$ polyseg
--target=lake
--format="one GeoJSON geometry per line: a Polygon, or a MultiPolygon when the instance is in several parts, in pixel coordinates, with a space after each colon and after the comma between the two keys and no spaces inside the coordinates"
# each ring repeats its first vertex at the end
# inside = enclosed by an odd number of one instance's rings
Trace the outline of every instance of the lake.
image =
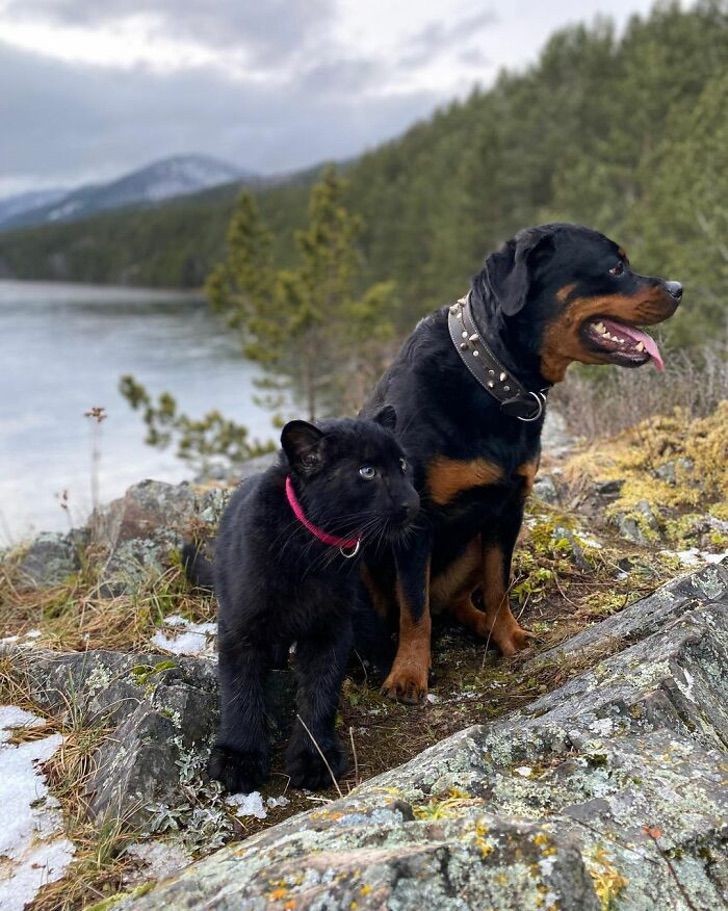
{"type": "Polygon", "coordinates": [[[102,502],[118,497],[131,484],[148,477],[177,482],[195,473],[169,450],[161,452],[144,444],[145,427],[139,413],[132,410],[117,390],[120,375],[130,372],[155,396],[165,390],[174,394],[182,410],[195,418],[214,408],[250,429],[253,439],[276,438],[269,414],[253,404],[255,367],[241,359],[235,340],[199,297],[183,293],[48,283],[0,281],[0,357],[3,391],[0,401],[0,544],[16,543],[35,531],[67,529],[70,517],[59,506],[58,495],[67,489],[70,515],[75,525],[85,520],[91,505],[91,421],[83,415],[92,406],[104,406],[109,417],[101,424],[99,483],[102,502]]]}

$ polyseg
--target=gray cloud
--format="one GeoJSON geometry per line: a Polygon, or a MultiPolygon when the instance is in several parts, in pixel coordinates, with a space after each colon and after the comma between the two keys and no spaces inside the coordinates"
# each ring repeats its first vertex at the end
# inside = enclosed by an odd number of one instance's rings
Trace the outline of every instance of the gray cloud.
{"type": "Polygon", "coordinates": [[[151,15],[159,20],[158,32],[166,37],[189,40],[217,49],[243,48],[257,61],[274,65],[283,59],[295,55],[310,43],[318,43],[326,33],[334,15],[334,0],[212,0],[32,0],[6,0],[5,8],[6,14],[64,25],[91,27],[112,23],[132,15],[151,15]]]}
{"type": "Polygon", "coordinates": [[[406,69],[417,68],[433,58],[439,56],[460,44],[471,43],[473,38],[486,27],[494,25],[498,20],[493,9],[485,9],[456,21],[448,22],[434,20],[428,23],[410,39],[408,49],[398,62],[401,67],[406,69]]]}
{"type": "Polygon", "coordinates": [[[377,69],[367,62],[346,60],[314,66],[301,76],[291,78],[284,86],[234,81],[215,68],[200,67],[167,73],[152,72],[143,67],[127,70],[67,63],[0,44],[0,84],[13,88],[0,94],[0,181],[25,176],[27,184],[71,183],[95,177],[107,178],[160,157],[193,151],[211,154],[263,173],[302,167],[326,159],[349,157],[398,133],[404,126],[429,112],[438,100],[425,91],[386,96],[361,91],[377,81],[377,69]]]}

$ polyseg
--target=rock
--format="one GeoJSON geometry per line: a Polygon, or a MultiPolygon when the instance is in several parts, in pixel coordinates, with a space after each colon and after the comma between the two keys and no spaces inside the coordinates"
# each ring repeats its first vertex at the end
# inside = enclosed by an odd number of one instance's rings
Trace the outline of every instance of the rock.
{"type": "Polygon", "coordinates": [[[588,645],[595,664],[557,690],[493,724],[471,727],[425,751],[404,765],[367,782],[342,799],[300,815],[198,861],[143,896],[125,898],[116,907],[121,911],[148,911],[209,906],[218,909],[396,909],[531,911],[537,909],[646,911],[653,908],[706,911],[725,906],[728,875],[726,843],[728,706],[728,567],[713,565],[646,598],[552,651],[550,659],[565,661],[588,645]]]}
{"type": "Polygon", "coordinates": [[[104,595],[112,596],[134,592],[150,573],[159,574],[167,568],[171,551],[178,548],[195,533],[199,535],[200,527],[215,528],[231,492],[218,488],[199,491],[186,482],[176,485],[147,480],[129,488],[123,497],[103,508],[91,521],[98,541],[107,547],[109,554],[102,573],[101,590],[104,595]]]}
{"type": "MultiPolygon", "coordinates": [[[[99,818],[106,815],[125,819],[130,825],[144,827],[163,811],[175,811],[186,799],[180,787],[196,778],[206,781],[204,770],[217,721],[218,697],[215,662],[210,659],[101,651],[57,653],[25,646],[0,646],[0,654],[10,658],[15,673],[23,676],[25,689],[39,706],[52,713],[74,712],[74,717],[82,718],[85,726],[108,725],[111,729],[94,757],[95,771],[87,784],[90,812],[99,818]]],[[[293,717],[294,684],[288,671],[274,671],[270,676],[267,694],[273,740],[287,736],[293,717]]]]}
{"type": "Polygon", "coordinates": [[[623,537],[635,543],[645,546],[649,544],[658,537],[660,528],[658,520],[647,500],[640,500],[635,505],[635,513],[618,513],[611,519],[617,526],[623,537]]]}
{"type": "Polygon", "coordinates": [[[27,549],[19,565],[19,571],[22,583],[35,587],[48,587],[62,583],[71,575],[80,569],[79,551],[83,543],[79,534],[70,533],[66,534],[44,532],[37,536],[27,549]]]}
{"type": "Polygon", "coordinates": [[[663,463],[654,470],[654,475],[658,478],[673,486],[677,483],[677,473],[679,469],[683,474],[690,473],[694,468],[694,464],[692,460],[688,458],[680,458],[663,463]]]}
{"type": "Polygon", "coordinates": [[[619,495],[624,484],[624,479],[614,479],[609,481],[598,482],[595,486],[596,493],[605,498],[615,498],[619,495]]]}
{"type": "Polygon", "coordinates": [[[549,504],[555,504],[559,502],[559,493],[553,478],[549,475],[544,475],[536,478],[533,489],[534,494],[540,499],[549,504]]]}
{"type": "Polygon", "coordinates": [[[606,619],[584,630],[557,646],[537,655],[527,663],[526,669],[534,672],[548,664],[578,662],[581,666],[624,648],[628,645],[660,630],[700,603],[728,599],[728,560],[720,564],[706,566],[696,572],[677,578],[648,596],[638,601],[606,619]]]}
{"type": "Polygon", "coordinates": [[[562,455],[574,446],[574,438],[568,433],[565,420],[559,413],[552,408],[548,408],[543,428],[541,441],[543,451],[550,456],[557,456],[562,455]]]}

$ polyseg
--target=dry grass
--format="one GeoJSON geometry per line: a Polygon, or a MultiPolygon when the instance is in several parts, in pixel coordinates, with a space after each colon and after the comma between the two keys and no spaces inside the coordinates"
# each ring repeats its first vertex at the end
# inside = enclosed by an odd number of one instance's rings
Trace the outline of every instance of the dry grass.
{"type": "Polygon", "coordinates": [[[566,381],[555,389],[550,400],[553,408],[563,416],[571,432],[590,441],[614,435],[654,415],[671,413],[678,407],[691,418],[703,417],[711,413],[720,402],[728,398],[728,346],[724,343],[697,351],[681,350],[667,353],[665,357],[666,370],[662,374],[649,365],[639,370],[605,370],[601,368],[572,368],[566,381]]]}
{"type": "Polygon", "coordinates": [[[149,649],[149,639],[168,613],[176,613],[193,620],[214,620],[215,610],[212,599],[190,594],[181,565],[175,564],[162,574],[151,576],[135,593],[112,597],[104,596],[96,581],[83,572],[71,577],[65,584],[46,589],[22,589],[11,567],[0,568],[0,605],[5,621],[3,635],[20,635],[32,629],[40,630],[42,635],[37,643],[56,650],[112,649],[126,651],[149,649]]]}

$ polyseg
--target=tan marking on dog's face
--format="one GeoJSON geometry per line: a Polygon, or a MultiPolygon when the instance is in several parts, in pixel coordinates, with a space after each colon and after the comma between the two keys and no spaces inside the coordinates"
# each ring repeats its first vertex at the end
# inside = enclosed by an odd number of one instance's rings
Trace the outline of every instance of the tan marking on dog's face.
{"type": "Polygon", "coordinates": [[[580,334],[581,326],[591,318],[604,317],[636,325],[650,325],[661,322],[673,315],[678,304],[667,291],[658,286],[640,288],[634,295],[609,295],[576,298],[568,302],[563,311],[545,328],[541,349],[541,374],[548,382],[555,383],[563,380],[567,368],[574,361],[589,364],[609,364],[610,360],[606,353],[593,351],[586,346],[580,334]]]}
{"type": "Polygon", "coordinates": [[[576,286],[574,282],[563,287],[556,293],[556,297],[561,303],[565,303],[570,294],[572,293],[576,286]]]}
{"type": "Polygon", "coordinates": [[[427,471],[427,487],[431,500],[438,505],[445,505],[450,502],[460,493],[476,487],[481,487],[497,483],[503,480],[504,474],[500,466],[485,459],[463,460],[453,460],[439,455],[429,465],[427,471]]]}

